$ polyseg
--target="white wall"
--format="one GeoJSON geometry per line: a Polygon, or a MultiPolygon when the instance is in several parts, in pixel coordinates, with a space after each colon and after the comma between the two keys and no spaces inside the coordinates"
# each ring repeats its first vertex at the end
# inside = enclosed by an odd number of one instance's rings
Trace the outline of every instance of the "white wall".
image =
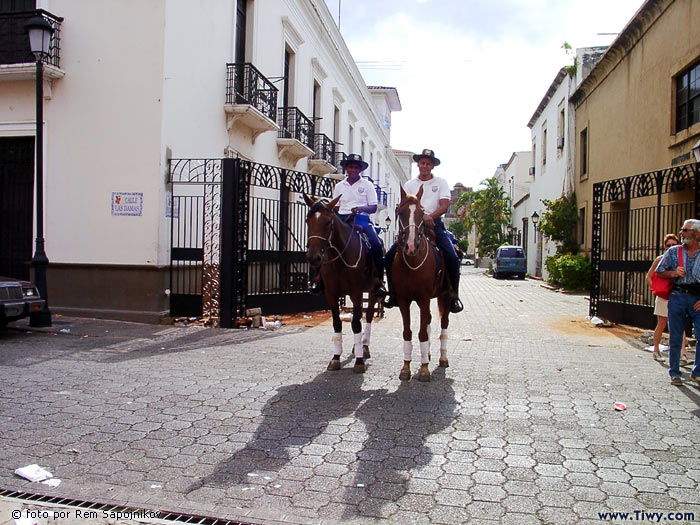
{"type": "MultiPolygon", "coordinates": [[[[540,116],[536,119],[531,128],[532,140],[537,144],[534,158],[535,174],[531,179],[529,206],[529,214],[536,212],[541,217],[547,212],[542,199],[555,200],[561,197],[569,186],[567,179],[570,161],[569,136],[570,116],[568,99],[571,87],[571,79],[567,74],[543,110],[540,116]],[[557,148],[557,137],[564,137],[565,142],[563,148],[557,148]],[[545,127],[547,131],[547,141],[544,145],[544,131],[545,127]],[[546,147],[546,163],[544,163],[543,147],[546,147]],[[564,110],[564,118],[561,122],[560,110],[564,110]]],[[[545,280],[548,276],[545,265],[546,257],[556,254],[556,243],[543,239],[538,248],[537,241],[540,234],[534,235],[534,228],[531,228],[528,238],[528,272],[535,276],[536,252],[540,248],[542,255],[542,276],[545,280]]]]}

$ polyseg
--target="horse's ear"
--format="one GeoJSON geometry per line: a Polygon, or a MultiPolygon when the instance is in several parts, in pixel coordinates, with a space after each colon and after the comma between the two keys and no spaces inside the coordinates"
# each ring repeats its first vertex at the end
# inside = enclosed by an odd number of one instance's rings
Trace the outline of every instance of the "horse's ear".
{"type": "Polygon", "coordinates": [[[423,193],[424,186],[422,184],[416,196],[418,198],[419,202],[421,198],[423,193]]]}
{"type": "Polygon", "coordinates": [[[315,201],[304,193],[302,194],[305,201],[308,206],[311,207],[315,204],[315,201]]]}
{"type": "Polygon", "coordinates": [[[403,187],[403,186],[400,187],[401,193],[401,200],[403,201],[406,197],[407,194],[406,193],[403,187]]]}
{"type": "Polygon", "coordinates": [[[341,197],[342,196],[339,196],[337,197],[325,205],[326,208],[332,211],[335,208],[341,197]]]}

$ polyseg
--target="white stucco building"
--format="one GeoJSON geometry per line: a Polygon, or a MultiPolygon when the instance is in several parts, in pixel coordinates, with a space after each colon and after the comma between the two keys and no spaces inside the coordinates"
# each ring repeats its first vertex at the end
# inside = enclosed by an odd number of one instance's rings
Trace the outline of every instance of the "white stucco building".
{"type": "MultiPolygon", "coordinates": [[[[528,123],[531,133],[532,148],[531,157],[529,196],[519,204],[517,214],[524,222],[535,213],[540,217],[547,211],[542,200],[555,200],[574,191],[574,175],[575,141],[574,111],[570,107],[569,98],[577,86],[588,73],[606,48],[602,47],[582,48],[576,50],[576,67],[560,69],[528,123]]],[[[523,244],[528,254],[528,274],[535,276],[541,276],[545,279],[549,276],[545,266],[546,258],[556,253],[556,243],[546,238],[532,224],[523,244]]]]}
{"type": "MultiPolygon", "coordinates": [[[[391,86],[368,89],[323,0],[208,0],[202,3],[183,0],[102,0],[96,3],[77,0],[17,0],[4,15],[13,22],[15,49],[0,50],[0,158],[7,160],[22,146],[13,168],[25,182],[16,224],[3,223],[2,230],[23,230],[21,246],[12,256],[23,265],[31,258],[33,214],[31,207],[35,113],[34,66],[23,31],[27,16],[18,12],[42,8],[57,29],[50,63],[45,66],[44,133],[44,195],[46,252],[50,260],[48,272],[49,300],[52,312],[154,321],[168,312],[171,218],[168,159],[238,157],[258,163],[333,177],[343,153],[360,153],[371,166],[365,173],[378,184],[380,196],[396,195],[406,177],[390,145],[391,113],[401,109],[398,93],[391,86]]],[[[384,220],[385,212],[377,214],[378,223],[384,220]]]]}

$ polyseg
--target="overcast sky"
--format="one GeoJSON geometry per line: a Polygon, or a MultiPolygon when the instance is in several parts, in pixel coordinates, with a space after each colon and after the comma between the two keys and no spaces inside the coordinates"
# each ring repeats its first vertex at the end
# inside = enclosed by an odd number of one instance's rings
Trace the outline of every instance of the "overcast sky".
{"type": "MultiPolygon", "coordinates": [[[[451,185],[461,181],[465,186],[477,187],[482,180],[493,175],[498,165],[507,162],[513,151],[531,150],[531,135],[527,124],[560,68],[574,62],[561,47],[566,40],[573,48],[609,45],[616,36],[597,33],[619,33],[642,4],[643,0],[340,0],[340,30],[367,84],[397,87],[403,110],[392,116],[392,147],[419,152],[423,148],[432,148],[443,163],[433,173],[447,179],[451,185]]],[[[338,22],[339,0],[325,0],[334,18],[338,22]]]]}

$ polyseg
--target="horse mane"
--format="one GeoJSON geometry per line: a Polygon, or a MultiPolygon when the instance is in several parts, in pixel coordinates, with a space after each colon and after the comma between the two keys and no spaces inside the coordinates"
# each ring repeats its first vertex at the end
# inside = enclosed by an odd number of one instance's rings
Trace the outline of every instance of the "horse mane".
{"type": "Polygon", "coordinates": [[[338,219],[338,223],[340,223],[342,227],[347,227],[352,228],[352,225],[342,219],[338,213],[335,209],[329,209],[326,207],[327,201],[319,200],[311,206],[307,214],[307,217],[311,216],[312,214],[320,211],[324,211],[332,213],[334,217],[338,219]]]}

